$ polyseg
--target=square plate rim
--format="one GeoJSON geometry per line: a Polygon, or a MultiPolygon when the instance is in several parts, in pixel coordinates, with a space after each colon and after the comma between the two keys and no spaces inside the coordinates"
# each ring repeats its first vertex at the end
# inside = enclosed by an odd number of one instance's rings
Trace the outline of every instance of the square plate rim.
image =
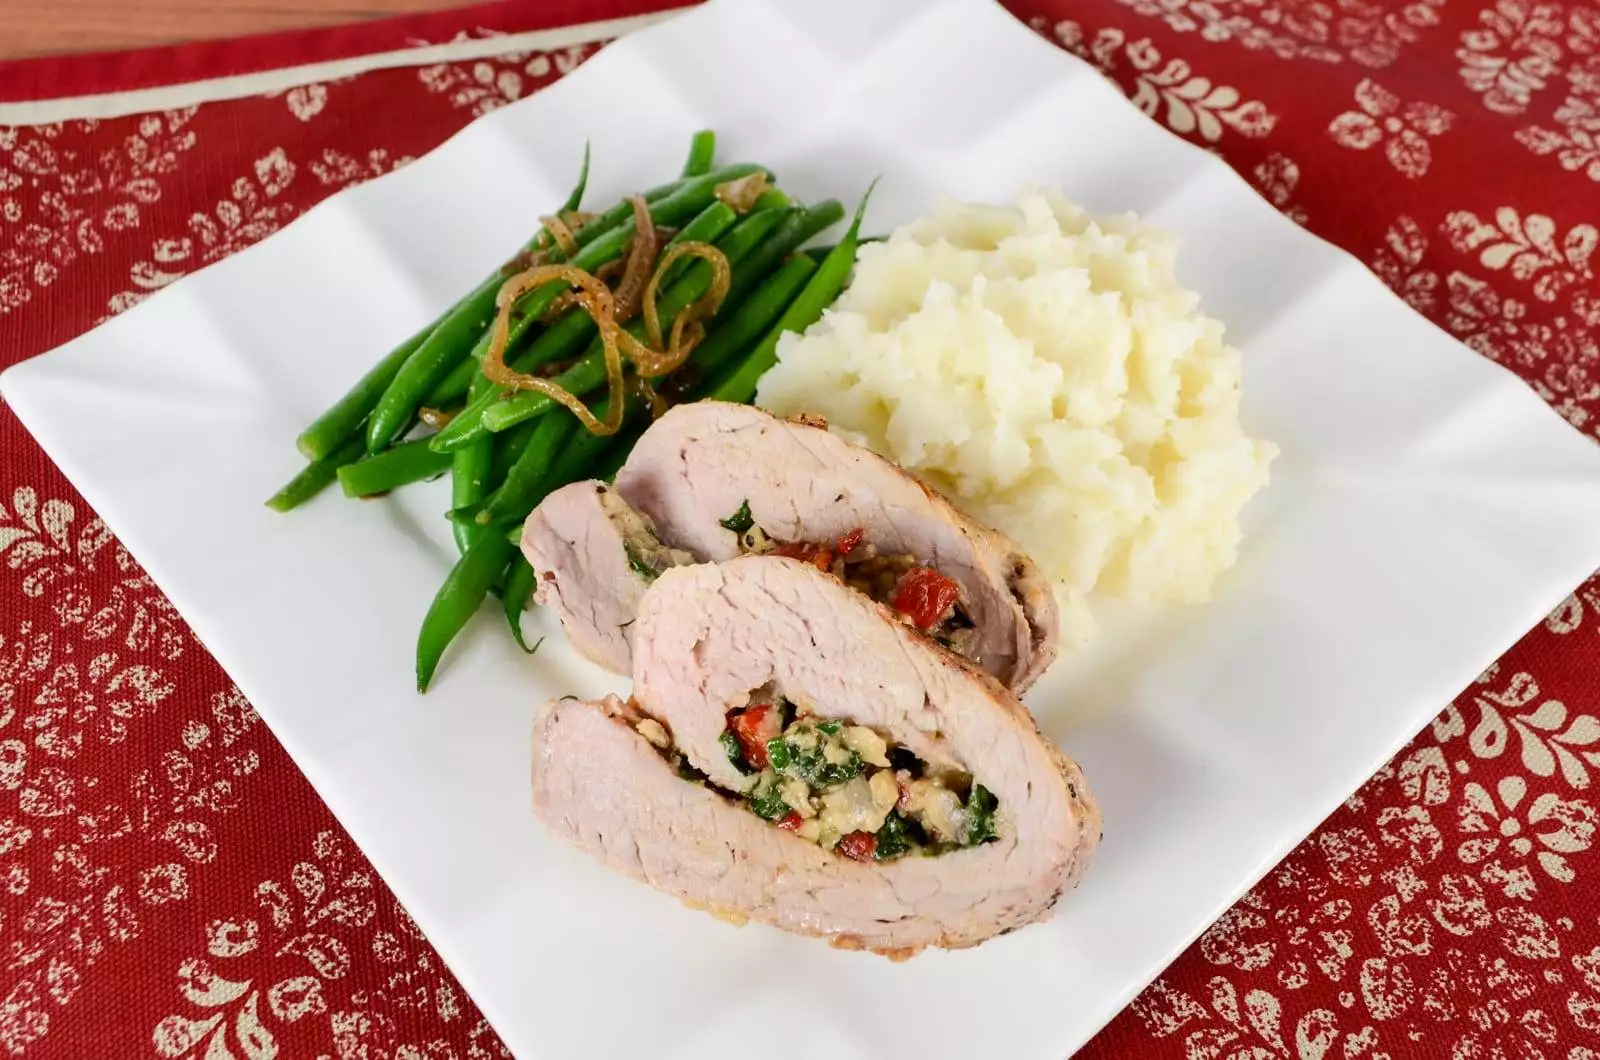
{"type": "MultiPolygon", "coordinates": [[[[360,197],[362,193],[385,181],[390,181],[399,174],[391,174],[352,188],[345,189],[323,200],[294,219],[291,223],[261,242],[251,246],[215,265],[185,276],[141,305],[135,307],[117,319],[143,319],[143,316],[134,316],[158,299],[165,298],[170,301],[177,296],[168,294],[180,290],[189,291],[193,290],[198,277],[214,272],[231,262],[241,259],[268,241],[278,239],[285,233],[297,227],[305,227],[309,225],[309,218],[320,215],[327,216],[324,208],[339,200],[351,201],[360,197]]],[[[1273,216],[1282,223],[1283,228],[1298,240],[1311,239],[1328,250],[1334,251],[1342,260],[1342,266],[1358,266],[1364,274],[1367,270],[1356,257],[1334,244],[1306,230],[1300,228],[1257,197],[1255,192],[1240,174],[1205,150],[1178,137],[1158,126],[1158,131],[1176,144],[1180,144],[1186,149],[1203,159],[1204,171],[1209,178],[1225,173],[1273,216]]],[[[662,24],[640,31],[640,36],[627,38],[608,47],[608,51],[622,47],[643,37],[656,33],[683,20],[712,17],[708,13],[732,7],[731,0],[713,0],[713,2],[696,9],[675,15],[662,24]]],[[[1372,280],[1369,297],[1374,296],[1381,291],[1384,296],[1400,306],[1417,322],[1425,324],[1440,336],[1454,343],[1454,339],[1445,331],[1404,305],[1397,295],[1368,274],[1368,278],[1372,280]]],[[[26,370],[18,372],[28,366],[37,366],[39,362],[49,357],[51,353],[46,353],[15,365],[0,374],[0,393],[9,393],[9,384],[18,379],[24,379],[30,374],[26,370]]],[[[983,0],[945,0],[943,4],[933,5],[933,8],[963,6],[975,9],[979,7],[987,8],[1009,21],[1014,21],[1011,16],[996,4],[983,0]]],[[[1057,49],[1047,42],[1037,39],[1034,34],[1021,24],[1017,22],[1017,28],[1029,37],[1033,37],[1039,46],[1050,50],[1071,63],[1079,66],[1082,72],[1093,73],[1098,77],[1098,73],[1077,57],[1057,49]]],[[[428,153],[432,155],[445,150],[455,143],[472,128],[487,123],[494,123],[500,111],[471,122],[428,153]]],[[[1480,374],[1486,380],[1492,374],[1497,374],[1505,378],[1517,381],[1517,385],[1522,385],[1515,375],[1503,367],[1473,355],[1470,361],[1483,370],[1480,374]]],[[[549,92],[574,78],[580,78],[591,65],[587,63],[582,67],[551,88],[516,102],[512,107],[530,107],[549,92]]],[[[1241,884],[1235,894],[1219,908],[1224,909],[1230,906],[1277,863],[1277,858],[1261,866],[1259,871],[1255,876],[1241,884]]],[[[1137,994],[1152,979],[1159,975],[1160,970],[1158,966],[1143,983],[1129,984],[1123,999],[1123,1004],[1137,994]]],[[[1172,957],[1180,953],[1198,937],[1208,925],[1209,921],[1197,925],[1193,932],[1183,944],[1173,951],[1172,957]]],[[[35,435],[43,448],[59,466],[66,467],[45,440],[35,435]]],[[[446,958],[446,962],[464,983],[468,977],[456,965],[455,960],[446,958]]],[[[1405,744],[1406,740],[1402,739],[1385,758],[1376,763],[1373,768],[1378,768],[1392,757],[1393,753],[1405,744]]],[[[346,825],[343,814],[329,802],[329,807],[342,826],[346,825]]],[[[1285,853],[1303,839],[1303,834],[1288,842],[1282,853],[1285,853]]],[[[385,879],[393,890],[398,894],[401,889],[400,885],[385,874],[385,879]]],[[[268,722],[275,736],[288,747],[288,742],[278,730],[268,722]]],[[[69,475],[69,480],[88,498],[90,492],[79,486],[76,478],[69,475]]],[[[1102,1026],[1121,1009],[1108,1012],[1098,1026],[1102,1026]]],[[[58,350],[76,343],[84,336],[79,336],[57,348],[58,350]]],[[[1582,437],[1575,429],[1565,428],[1571,431],[1574,441],[1582,440],[1582,437]]],[[[21,408],[17,406],[16,410],[26,426],[28,421],[21,408]]],[[[1498,657],[1505,649],[1510,647],[1509,642],[1492,656],[1488,661],[1498,657]]],[[[1552,410],[1548,410],[1550,416],[1559,421],[1559,416],[1552,410]]],[[[314,785],[322,796],[322,785],[313,781],[314,785]]],[[[442,957],[446,951],[444,947],[438,946],[442,957]]],[[[1535,615],[1533,622],[1537,622],[1539,616],[1535,615]]],[[[1425,718],[1420,724],[1427,725],[1425,718]]],[[[160,587],[160,579],[156,578],[157,583],[160,587]]],[[[1338,799],[1332,804],[1337,807],[1338,799]]],[[[643,47],[634,43],[634,47],[643,47]]],[[[1088,1034],[1082,1040],[1087,1040],[1088,1034]]],[[[99,508],[98,503],[94,507],[99,508]]]]}

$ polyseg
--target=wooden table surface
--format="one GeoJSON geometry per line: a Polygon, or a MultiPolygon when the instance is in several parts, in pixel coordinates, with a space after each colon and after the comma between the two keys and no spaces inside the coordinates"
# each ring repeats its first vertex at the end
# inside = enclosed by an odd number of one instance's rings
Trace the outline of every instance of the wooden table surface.
{"type": "Polygon", "coordinates": [[[464,6],[477,0],[0,0],[0,61],[28,56],[122,49],[297,28],[333,25],[389,15],[464,6]]]}

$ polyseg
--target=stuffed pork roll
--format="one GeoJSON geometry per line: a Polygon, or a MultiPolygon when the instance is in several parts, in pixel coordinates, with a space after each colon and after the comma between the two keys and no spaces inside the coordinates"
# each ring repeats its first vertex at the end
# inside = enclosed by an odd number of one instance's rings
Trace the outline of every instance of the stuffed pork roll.
{"type": "Polygon", "coordinates": [[[1056,656],[1059,620],[1053,591],[1041,572],[1007,537],[978,525],[894,464],[809,422],[780,419],[748,406],[702,401],[672,409],[640,437],[617,477],[605,520],[557,518],[545,509],[572,503],[563,490],[551,495],[529,519],[522,539],[523,551],[540,575],[538,600],[554,608],[572,641],[593,658],[622,673],[628,624],[641,590],[666,567],[689,561],[721,562],[748,553],[782,555],[807,561],[889,607],[907,623],[1021,694],[1056,656]],[[584,647],[606,644],[603,654],[584,647]]]}
{"type": "Polygon", "coordinates": [[[722,564],[667,569],[644,594],[633,629],[633,701],[553,701],[539,710],[534,731],[534,805],[546,826],[614,868],[700,907],[896,957],[909,956],[928,946],[965,947],[1038,920],[1078,881],[1100,837],[1099,812],[1077,766],[1042,736],[1023,705],[998,682],[898,620],[888,609],[800,560],[748,556],[722,564]]]}

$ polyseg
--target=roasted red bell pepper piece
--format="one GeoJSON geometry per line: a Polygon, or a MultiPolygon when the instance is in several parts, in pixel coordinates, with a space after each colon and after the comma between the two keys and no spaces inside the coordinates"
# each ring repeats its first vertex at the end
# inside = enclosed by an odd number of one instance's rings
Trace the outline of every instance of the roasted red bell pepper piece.
{"type": "Polygon", "coordinates": [[[929,568],[915,566],[900,577],[891,596],[890,603],[895,610],[907,615],[918,628],[928,631],[936,626],[960,598],[960,587],[956,582],[929,568]]]}
{"type": "Polygon", "coordinates": [[[836,848],[839,853],[858,861],[869,861],[874,859],[876,848],[876,836],[870,832],[856,831],[843,836],[839,841],[836,848]]]}

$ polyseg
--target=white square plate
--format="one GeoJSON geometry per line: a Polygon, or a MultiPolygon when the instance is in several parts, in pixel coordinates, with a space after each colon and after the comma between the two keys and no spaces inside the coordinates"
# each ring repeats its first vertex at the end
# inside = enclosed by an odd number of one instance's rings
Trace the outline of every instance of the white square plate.
{"type": "Polygon", "coordinates": [[[1356,262],[1285,221],[1218,160],[1158,130],[1097,75],[984,1],[719,2],[618,42],[555,87],[485,118],[409,168],[333,198],[288,228],[3,377],[4,394],[46,450],[140,560],[255,705],[519,1057],[746,1057],[755,1042],[800,1056],[1060,1058],[1079,1046],[1465,684],[1600,563],[1600,454],[1517,382],[1412,314],[1356,262]],[[1116,626],[1086,656],[1061,665],[1029,698],[1049,734],[1081,762],[1104,807],[1106,839],[1085,881],[1050,921],[966,952],[927,954],[903,966],[754,927],[736,929],[608,872],[544,835],[528,812],[528,719],[542,698],[621,687],[575,657],[556,633],[537,658],[523,658],[485,612],[424,700],[411,690],[414,631],[453,556],[443,482],[363,505],[329,495],[286,517],[261,503],[297,466],[293,436],[381,353],[439,311],[507,255],[566,190],[586,137],[595,140],[591,202],[611,201],[676,169],[691,129],[717,129],[721,159],[761,159],[799,196],[851,198],[882,173],[868,228],[877,232],[927,210],[937,192],[999,202],[1028,182],[1052,183],[1096,211],[1135,210],[1184,237],[1179,269],[1245,352],[1247,427],[1283,446],[1271,487],[1248,508],[1244,557],[1210,605],[1116,626]]]}

